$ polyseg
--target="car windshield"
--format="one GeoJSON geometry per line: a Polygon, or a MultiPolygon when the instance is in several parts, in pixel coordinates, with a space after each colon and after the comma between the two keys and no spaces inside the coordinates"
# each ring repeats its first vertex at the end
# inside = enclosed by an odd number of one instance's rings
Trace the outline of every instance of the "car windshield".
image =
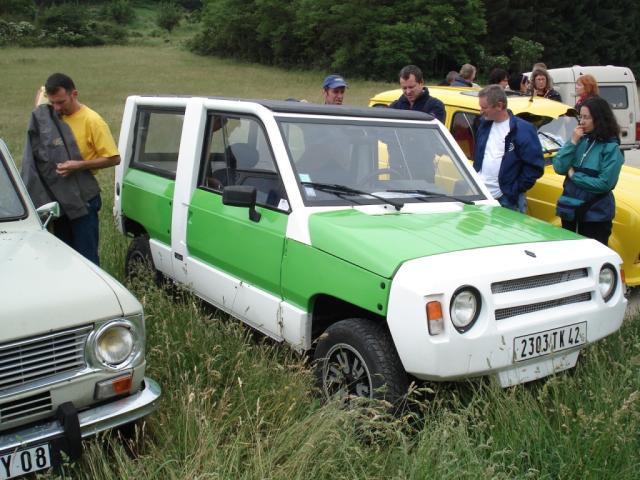
{"type": "Polygon", "coordinates": [[[399,210],[406,203],[431,202],[471,202],[485,198],[481,191],[437,126],[417,122],[336,120],[332,119],[331,123],[325,118],[281,117],[279,123],[306,205],[352,205],[385,203],[399,210]]]}
{"type": "Polygon", "coordinates": [[[13,220],[24,217],[26,213],[25,207],[13,181],[3,159],[0,156],[0,222],[3,222],[13,220]]]}
{"type": "Polygon", "coordinates": [[[560,149],[566,142],[570,140],[573,131],[577,124],[577,118],[570,116],[563,116],[553,119],[552,121],[541,126],[538,131],[538,135],[544,151],[546,153],[553,153],[560,149]]]}

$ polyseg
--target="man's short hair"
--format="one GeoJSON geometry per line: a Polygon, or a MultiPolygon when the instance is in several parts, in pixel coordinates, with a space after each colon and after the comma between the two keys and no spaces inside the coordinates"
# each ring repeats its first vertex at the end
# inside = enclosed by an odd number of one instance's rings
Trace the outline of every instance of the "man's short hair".
{"type": "Polygon", "coordinates": [[[460,76],[465,79],[469,80],[473,79],[474,75],[475,75],[476,69],[473,65],[469,64],[463,64],[460,70],[460,76]]]}
{"type": "Polygon", "coordinates": [[[399,79],[408,80],[412,74],[414,76],[417,83],[423,83],[424,80],[422,70],[418,67],[414,65],[407,65],[400,70],[399,75],[399,79]]]}
{"type": "Polygon", "coordinates": [[[70,92],[76,89],[75,85],[72,79],[68,76],[64,74],[60,73],[55,73],[48,77],[45,83],[45,90],[48,95],[54,94],[61,88],[68,92],[70,92]]]}
{"type": "Polygon", "coordinates": [[[486,97],[489,106],[494,107],[500,102],[501,102],[506,110],[507,106],[507,98],[506,94],[502,88],[498,85],[488,85],[480,90],[479,95],[478,93],[479,98],[486,97]]]}

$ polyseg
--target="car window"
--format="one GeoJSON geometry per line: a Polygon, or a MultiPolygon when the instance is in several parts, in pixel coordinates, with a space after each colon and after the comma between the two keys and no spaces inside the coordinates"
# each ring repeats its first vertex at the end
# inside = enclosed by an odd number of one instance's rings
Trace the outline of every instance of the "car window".
{"type": "Polygon", "coordinates": [[[560,149],[566,142],[570,140],[573,131],[577,125],[577,119],[572,116],[560,116],[541,126],[538,131],[538,136],[543,148],[544,153],[551,153],[560,149]]]}
{"type": "Polygon", "coordinates": [[[608,101],[612,109],[624,109],[628,108],[628,101],[627,88],[624,86],[600,86],[599,88],[600,96],[608,101]]]}
{"type": "Polygon", "coordinates": [[[3,159],[0,157],[0,221],[7,221],[14,220],[26,217],[26,208],[13,180],[3,159]]]}
{"type": "Polygon", "coordinates": [[[288,205],[284,188],[262,125],[255,118],[217,114],[209,115],[207,123],[207,137],[205,141],[206,148],[203,152],[199,180],[199,187],[221,193],[223,188],[230,185],[246,185],[256,187],[256,204],[288,211],[288,205]]]}
{"type": "Polygon", "coordinates": [[[306,205],[345,205],[383,203],[385,199],[399,198],[403,202],[424,202],[428,196],[446,201],[447,196],[469,197],[480,198],[480,190],[446,140],[437,126],[407,122],[384,122],[340,120],[327,120],[319,118],[291,118],[283,117],[278,120],[301,190],[306,205]]]}
{"type": "Polygon", "coordinates": [[[475,145],[475,132],[477,128],[480,115],[468,112],[455,112],[451,124],[451,133],[458,144],[465,154],[467,158],[473,160],[475,145]]]}
{"type": "Polygon", "coordinates": [[[180,141],[184,119],[184,110],[169,110],[147,109],[141,108],[137,115],[136,136],[134,140],[133,153],[131,164],[132,167],[175,179],[180,141]]]}

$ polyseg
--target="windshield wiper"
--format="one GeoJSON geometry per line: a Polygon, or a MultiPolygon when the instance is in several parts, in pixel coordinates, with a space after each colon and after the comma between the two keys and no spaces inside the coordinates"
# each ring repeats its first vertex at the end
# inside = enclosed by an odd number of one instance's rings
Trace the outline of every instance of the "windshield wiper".
{"type": "Polygon", "coordinates": [[[423,198],[450,198],[461,203],[469,205],[475,205],[475,202],[458,197],[437,192],[420,189],[395,189],[391,190],[386,191],[397,193],[418,194],[423,198]]]}
{"type": "Polygon", "coordinates": [[[368,196],[379,200],[394,207],[396,211],[400,211],[404,207],[404,203],[391,200],[378,195],[339,184],[331,184],[314,182],[304,181],[300,181],[302,185],[311,187],[324,192],[331,193],[341,197],[345,195],[352,196],[358,195],[359,196],[368,196]]]}
{"type": "Polygon", "coordinates": [[[558,147],[554,149],[548,149],[545,151],[552,152],[559,150],[563,145],[558,141],[557,137],[554,136],[548,133],[542,131],[538,131],[538,135],[539,134],[550,140],[555,143],[558,147]]]}

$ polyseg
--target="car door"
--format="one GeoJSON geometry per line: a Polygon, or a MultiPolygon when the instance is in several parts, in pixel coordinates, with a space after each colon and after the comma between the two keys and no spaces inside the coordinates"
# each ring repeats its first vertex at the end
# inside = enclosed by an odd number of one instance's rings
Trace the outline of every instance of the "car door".
{"type": "Polygon", "coordinates": [[[289,205],[264,129],[257,117],[216,113],[208,114],[203,152],[201,157],[197,186],[193,192],[188,210],[186,242],[191,264],[190,281],[204,297],[255,327],[276,338],[281,336],[277,319],[281,297],[280,275],[289,205]],[[239,185],[253,187],[256,191],[256,209],[260,216],[258,220],[250,218],[249,208],[225,205],[223,201],[223,189],[239,185]]]}

